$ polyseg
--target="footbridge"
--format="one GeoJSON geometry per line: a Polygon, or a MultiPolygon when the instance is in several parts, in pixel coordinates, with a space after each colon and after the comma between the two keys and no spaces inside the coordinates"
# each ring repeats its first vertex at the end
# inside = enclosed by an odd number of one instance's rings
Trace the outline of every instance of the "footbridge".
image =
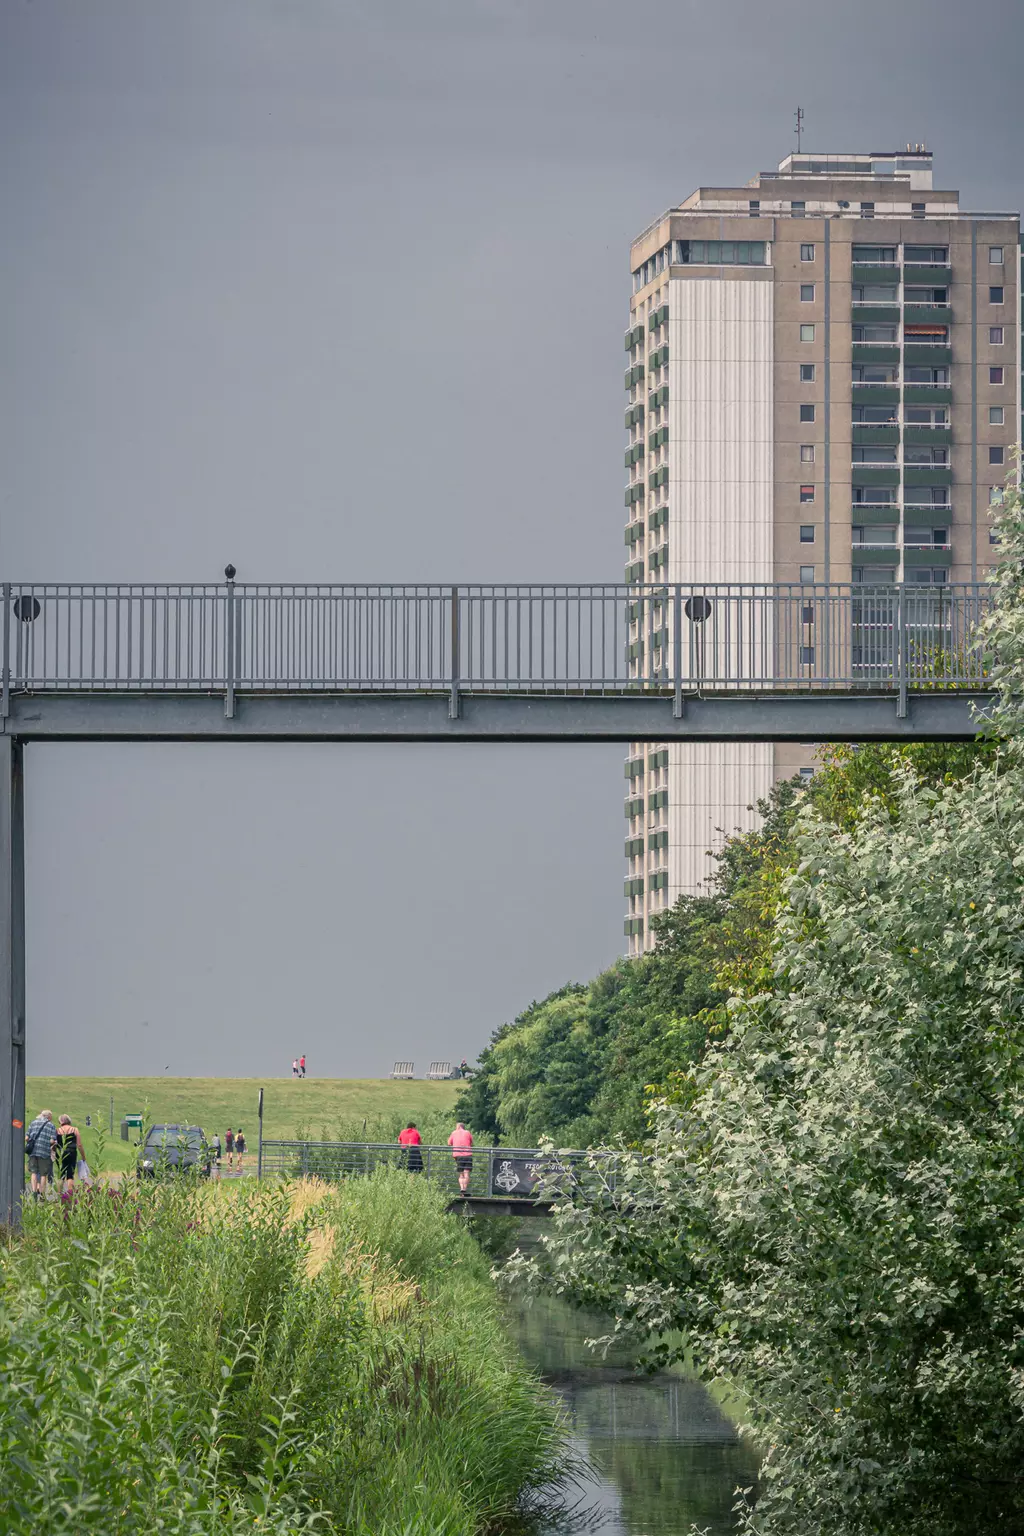
{"type": "MultiPolygon", "coordinates": [[[[906,741],[970,739],[991,696],[989,659],[977,629],[994,601],[987,586],[721,584],[361,585],[240,583],[230,565],[222,582],[170,584],[0,582],[0,1221],[17,1221],[25,1169],[22,1153],[25,1110],[24,756],[25,744],[60,741],[490,741],[906,741]]],[[[507,1198],[486,1190],[473,1200],[507,1198]]]]}
{"type": "MultiPolygon", "coordinates": [[[[448,1198],[448,1208],[474,1215],[495,1214],[525,1217],[545,1217],[551,1214],[556,1186],[591,1182],[602,1175],[595,1173],[603,1154],[561,1149],[554,1157],[538,1149],[475,1146],[467,1157],[460,1153],[458,1159],[450,1146],[422,1144],[414,1149],[393,1144],[262,1139],[258,1152],[258,1177],[316,1177],[332,1182],[369,1176],[382,1167],[396,1168],[436,1185],[448,1198]]],[[[609,1156],[609,1178],[614,1162],[609,1156]]]]}

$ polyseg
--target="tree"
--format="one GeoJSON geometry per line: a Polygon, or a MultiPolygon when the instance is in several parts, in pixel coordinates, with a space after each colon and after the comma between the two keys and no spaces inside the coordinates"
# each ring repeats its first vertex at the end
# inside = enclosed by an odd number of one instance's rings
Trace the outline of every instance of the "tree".
{"type": "Polygon", "coordinates": [[[997,580],[999,610],[986,629],[1001,700],[995,719],[1008,738],[956,772],[923,777],[906,757],[853,759],[839,810],[808,796],[794,831],[797,866],[783,882],[767,982],[729,1000],[730,1030],[712,1044],[689,1097],[659,1105],[647,1159],[622,1164],[615,1187],[565,1206],[548,1248],[554,1281],[570,1295],[615,1313],[617,1327],[650,1338],[662,1359],[689,1350],[702,1372],[741,1387],[766,1454],[764,1494],[745,1518],[748,1530],[809,1536],[945,1536],[1024,1527],[1024,593],[1024,516],[1015,496],[1001,524],[1006,557],[997,580]]]}

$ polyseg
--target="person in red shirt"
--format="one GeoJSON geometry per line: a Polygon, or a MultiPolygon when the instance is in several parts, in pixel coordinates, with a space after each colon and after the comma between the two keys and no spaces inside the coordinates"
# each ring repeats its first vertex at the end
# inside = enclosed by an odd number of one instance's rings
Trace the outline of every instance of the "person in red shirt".
{"type": "Polygon", "coordinates": [[[414,1122],[410,1122],[399,1134],[398,1139],[399,1145],[406,1149],[405,1156],[405,1168],[411,1172],[419,1172],[423,1170],[422,1154],[420,1150],[422,1138],[414,1122]]]}
{"type": "Polygon", "coordinates": [[[303,1079],[306,1074],[306,1059],[304,1053],[299,1057],[299,1069],[300,1075],[303,1079]]]}
{"type": "Polygon", "coordinates": [[[448,1139],[448,1143],[452,1148],[458,1175],[459,1188],[462,1195],[467,1195],[472,1167],[472,1155],[473,1139],[471,1134],[462,1123],[458,1122],[456,1128],[448,1139]]]}

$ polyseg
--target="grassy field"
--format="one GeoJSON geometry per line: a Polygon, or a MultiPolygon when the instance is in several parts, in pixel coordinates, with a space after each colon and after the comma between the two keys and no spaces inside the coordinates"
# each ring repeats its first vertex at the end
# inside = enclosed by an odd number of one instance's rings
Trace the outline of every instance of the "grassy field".
{"type": "Polygon", "coordinates": [[[119,1121],[126,1112],[145,1112],[151,1123],[196,1123],[210,1136],[219,1130],[222,1140],[227,1126],[244,1128],[250,1150],[256,1149],[258,1089],[264,1087],[264,1136],[288,1140],[302,1127],[315,1136],[363,1139],[362,1123],[366,1121],[366,1139],[391,1139],[391,1123],[406,1118],[428,1123],[450,1113],[460,1090],[459,1082],[395,1082],[384,1080],[171,1078],[167,1077],[103,1078],[28,1077],[26,1104],[29,1121],[45,1107],[56,1116],[66,1112],[82,1131],[87,1154],[96,1165],[121,1170],[134,1162],[134,1148],[120,1140],[119,1121]],[[98,1155],[95,1134],[97,1126],[108,1132],[102,1160],[98,1155]],[[109,1138],[110,1097],[114,1099],[114,1139],[109,1138]],[[92,1117],[93,1132],[86,1128],[86,1116],[92,1117]]]}

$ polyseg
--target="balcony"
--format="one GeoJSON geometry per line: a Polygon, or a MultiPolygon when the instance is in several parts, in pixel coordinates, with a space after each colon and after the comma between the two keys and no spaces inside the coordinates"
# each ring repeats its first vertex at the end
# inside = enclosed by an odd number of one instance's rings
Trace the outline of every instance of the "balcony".
{"type": "Polygon", "coordinates": [[[948,304],[915,302],[905,304],[903,312],[904,323],[951,323],[953,318],[952,309],[948,304]]]}
{"type": "Polygon", "coordinates": [[[900,350],[898,342],[864,341],[853,341],[852,346],[852,359],[853,363],[894,364],[900,361],[900,350]]]}
{"type": "Polygon", "coordinates": [[[876,282],[883,278],[898,278],[900,271],[899,263],[867,263],[854,261],[851,270],[852,283],[862,282],[867,283],[876,282]]]}
{"type": "Polygon", "coordinates": [[[899,385],[897,381],[886,384],[864,382],[853,380],[851,386],[854,402],[859,405],[895,405],[899,403],[900,397],[899,385]]]}
{"type": "Polygon", "coordinates": [[[952,281],[952,271],[948,262],[931,264],[917,263],[908,264],[903,267],[903,282],[905,286],[924,285],[938,286],[949,285],[952,281]]]}
{"type": "Polygon", "coordinates": [[[899,441],[899,428],[897,424],[887,424],[853,423],[852,430],[852,440],[855,445],[862,446],[874,445],[885,446],[897,445],[899,441]]]}
{"type": "Polygon", "coordinates": [[[892,305],[882,304],[876,301],[860,302],[854,299],[852,307],[853,322],[857,324],[874,323],[898,325],[900,318],[900,310],[895,301],[892,305]]]}
{"type": "Polygon", "coordinates": [[[952,403],[952,393],[951,386],[947,383],[938,384],[924,383],[905,384],[903,392],[904,403],[909,404],[937,405],[952,403]]]}
{"type": "Polygon", "coordinates": [[[905,424],[903,435],[905,444],[925,444],[932,445],[951,444],[952,440],[951,428],[948,424],[932,425],[919,423],[905,424]]]}

